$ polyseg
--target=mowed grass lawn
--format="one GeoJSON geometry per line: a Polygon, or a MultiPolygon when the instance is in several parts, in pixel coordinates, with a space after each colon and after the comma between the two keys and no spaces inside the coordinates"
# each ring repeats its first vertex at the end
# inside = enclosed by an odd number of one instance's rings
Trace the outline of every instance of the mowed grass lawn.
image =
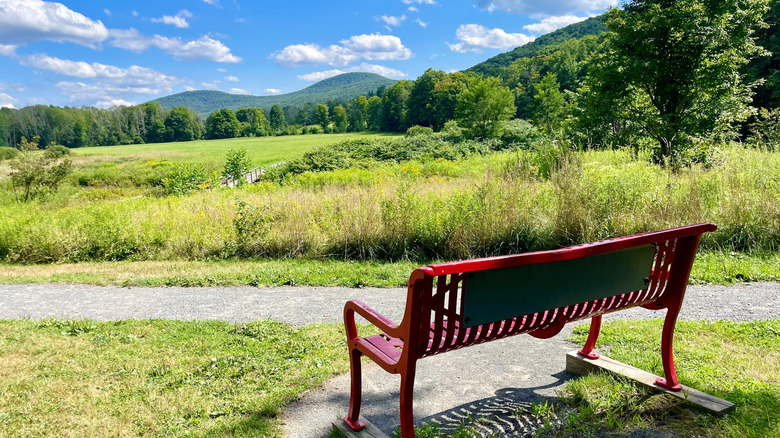
{"type": "MultiPolygon", "coordinates": [[[[284,407],[332,375],[348,371],[348,357],[342,324],[317,324],[299,328],[268,320],[238,325],[221,322],[188,322],[157,320],[101,322],[82,320],[0,321],[0,437],[101,437],[106,436],[273,437],[283,435],[279,416],[284,407]]],[[[680,322],[675,333],[675,358],[681,383],[736,403],[735,410],[723,416],[713,416],[675,398],[651,393],[626,380],[596,374],[568,381],[559,396],[562,404],[534,407],[533,414],[548,426],[540,430],[542,436],[610,436],[606,431],[622,432],[633,429],[660,429],[676,436],[769,438],[780,436],[780,326],[777,321],[735,322],[680,322]]],[[[616,359],[661,376],[659,345],[662,320],[609,322],[603,328],[597,349],[616,359]]],[[[588,325],[576,327],[574,342],[583,343],[588,325]]],[[[469,424],[480,419],[463,421],[467,433],[469,424]]],[[[419,433],[419,437],[448,436],[419,433]]]]}
{"type": "Polygon", "coordinates": [[[208,165],[223,161],[228,150],[242,147],[247,150],[247,155],[255,166],[267,165],[297,157],[318,147],[334,144],[347,140],[368,137],[377,137],[392,136],[396,134],[364,132],[366,133],[321,134],[269,137],[256,137],[214,140],[200,140],[196,141],[96,147],[88,147],[72,149],[73,158],[78,162],[101,161],[136,161],[165,160],[177,162],[190,162],[208,165]]]}

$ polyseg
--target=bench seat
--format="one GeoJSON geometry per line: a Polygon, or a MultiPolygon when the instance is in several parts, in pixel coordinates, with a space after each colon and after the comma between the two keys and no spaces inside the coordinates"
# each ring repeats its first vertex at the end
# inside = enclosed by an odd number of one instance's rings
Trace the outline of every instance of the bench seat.
{"type": "Polygon", "coordinates": [[[680,390],[673,363],[672,342],[674,329],[698,245],[703,233],[717,230],[716,225],[707,223],[612,239],[555,250],[438,264],[416,269],[410,277],[403,321],[397,325],[360,301],[351,300],[345,304],[344,317],[351,367],[351,393],[349,413],[344,421],[353,430],[361,430],[364,426],[359,417],[362,390],[360,357],[366,355],[388,372],[401,375],[401,432],[403,437],[414,437],[412,409],[413,385],[417,360],[449,351],[524,333],[543,339],[556,336],[568,322],[591,318],[590,334],[579,354],[592,359],[599,357],[593,350],[600,330],[602,314],[639,306],[651,310],[667,309],[661,341],[661,353],[665,376],[655,383],[674,392],[680,390]],[[362,338],[357,335],[355,313],[378,327],[382,334],[362,338]]]}

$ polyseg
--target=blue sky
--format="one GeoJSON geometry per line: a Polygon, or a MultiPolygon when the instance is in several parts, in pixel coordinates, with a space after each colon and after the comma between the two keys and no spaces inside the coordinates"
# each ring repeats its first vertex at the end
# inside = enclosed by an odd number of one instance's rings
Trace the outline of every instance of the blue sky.
{"type": "Polygon", "coordinates": [[[194,89],[213,89],[232,93],[262,95],[288,93],[342,72],[369,71],[396,79],[414,79],[429,67],[446,71],[461,70],[566,25],[600,13],[618,2],[614,0],[430,0],[264,1],[226,0],[104,1],[73,0],[60,3],[35,0],[0,0],[0,106],[19,107],[35,104],[106,107],[141,103],[165,95],[194,89]]]}

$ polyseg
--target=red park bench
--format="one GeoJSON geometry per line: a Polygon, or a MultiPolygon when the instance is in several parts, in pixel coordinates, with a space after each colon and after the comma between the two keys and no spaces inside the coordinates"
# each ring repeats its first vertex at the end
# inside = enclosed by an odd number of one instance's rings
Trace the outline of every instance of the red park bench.
{"type": "Polygon", "coordinates": [[[566,323],[592,317],[589,335],[579,355],[592,359],[599,358],[593,351],[599,332],[603,314],[637,306],[652,310],[667,309],[661,340],[661,354],[665,377],[655,380],[656,385],[675,391],[681,388],[675,372],[672,349],[673,333],[699,242],[703,233],[717,230],[716,225],[705,223],[607,240],[560,249],[439,264],[416,269],[410,276],[405,311],[401,324],[397,325],[359,301],[350,301],[345,304],[344,315],[351,367],[351,395],[349,411],[344,421],[351,430],[358,431],[366,427],[359,417],[361,401],[361,356],[367,356],[388,372],[401,375],[400,398],[401,433],[403,437],[413,437],[413,388],[417,361],[429,356],[523,333],[539,338],[549,338],[558,334],[566,323]],[[357,335],[355,312],[377,327],[384,333],[362,338],[357,335]]]}

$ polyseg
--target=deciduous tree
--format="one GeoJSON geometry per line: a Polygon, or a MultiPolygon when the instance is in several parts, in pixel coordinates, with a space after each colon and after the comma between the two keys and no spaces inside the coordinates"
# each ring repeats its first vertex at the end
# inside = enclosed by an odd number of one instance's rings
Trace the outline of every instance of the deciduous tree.
{"type": "Polygon", "coordinates": [[[691,137],[728,131],[735,121],[743,120],[748,114],[751,86],[744,81],[740,68],[762,51],[755,43],[754,31],[761,23],[769,0],[634,0],[625,5],[624,9],[611,9],[607,14],[608,38],[605,48],[591,73],[589,88],[598,100],[617,109],[616,119],[630,119],[658,144],[654,157],[660,160],[666,157],[677,156],[685,150],[691,137]]]}
{"type": "Polygon", "coordinates": [[[467,88],[461,94],[458,100],[457,111],[458,123],[469,130],[472,136],[479,138],[486,138],[500,135],[501,126],[502,122],[510,119],[515,114],[514,97],[511,91],[501,84],[501,80],[496,77],[485,78],[475,77],[469,80],[467,88]]]}

